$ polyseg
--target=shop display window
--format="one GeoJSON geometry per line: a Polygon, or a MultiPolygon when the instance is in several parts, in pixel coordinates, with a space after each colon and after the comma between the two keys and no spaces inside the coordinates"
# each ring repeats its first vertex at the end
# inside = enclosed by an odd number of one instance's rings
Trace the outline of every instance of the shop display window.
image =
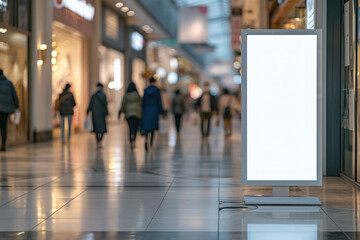
{"type": "Polygon", "coordinates": [[[113,122],[117,121],[117,115],[119,110],[121,106],[122,99],[126,88],[124,78],[124,55],[120,52],[110,48],[103,46],[99,46],[100,62],[100,82],[106,86],[106,91],[108,103],[109,115],[109,120],[113,122]]]}
{"type": "Polygon", "coordinates": [[[8,140],[9,144],[26,142],[28,138],[28,121],[29,117],[28,94],[28,60],[27,56],[28,48],[27,44],[28,36],[8,29],[8,31],[0,36],[0,68],[4,70],[5,76],[14,84],[19,100],[21,115],[20,125],[14,125],[9,119],[8,134],[8,140]]]}
{"type": "MultiPolygon", "coordinates": [[[[63,90],[64,86],[68,83],[72,84],[71,91],[73,92],[77,105],[74,109],[74,114],[72,123],[72,127],[76,130],[82,127],[82,123],[88,102],[84,102],[84,94],[86,90],[84,86],[84,51],[83,53],[84,45],[84,40],[82,35],[74,30],[62,24],[55,22],[53,25],[53,35],[51,59],[52,67],[52,103],[54,104],[59,95],[63,90]]],[[[53,116],[53,128],[59,128],[61,120],[59,114],[54,109],[53,116]]]]}

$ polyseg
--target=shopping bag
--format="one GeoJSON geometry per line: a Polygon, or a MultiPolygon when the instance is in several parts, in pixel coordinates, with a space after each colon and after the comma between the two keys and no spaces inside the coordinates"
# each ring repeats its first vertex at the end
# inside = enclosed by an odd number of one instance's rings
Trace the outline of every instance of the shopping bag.
{"type": "Polygon", "coordinates": [[[159,121],[159,133],[164,134],[168,132],[168,123],[167,118],[161,118],[159,121]]]}
{"type": "Polygon", "coordinates": [[[11,115],[10,119],[13,124],[18,125],[20,122],[21,117],[21,113],[20,110],[16,109],[18,110],[14,110],[16,111],[11,115]]]}
{"type": "Polygon", "coordinates": [[[89,116],[87,117],[86,118],[84,122],[84,130],[88,132],[91,132],[93,127],[92,124],[92,120],[89,116]]]}

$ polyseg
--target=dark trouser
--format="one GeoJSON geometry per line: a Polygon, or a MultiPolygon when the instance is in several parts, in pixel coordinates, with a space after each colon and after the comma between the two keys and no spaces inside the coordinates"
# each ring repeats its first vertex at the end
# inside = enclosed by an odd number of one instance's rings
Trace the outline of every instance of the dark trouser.
{"type": "Polygon", "coordinates": [[[211,111],[210,113],[205,112],[201,112],[200,114],[201,120],[201,131],[203,136],[209,136],[210,132],[211,120],[212,115],[211,111]]]}
{"type": "Polygon", "coordinates": [[[181,122],[182,114],[176,114],[174,115],[175,119],[175,124],[177,132],[180,132],[181,122]]]}
{"type": "Polygon", "coordinates": [[[138,128],[140,120],[139,118],[135,117],[130,117],[126,119],[129,127],[129,132],[130,142],[135,142],[138,128]]]}
{"type": "Polygon", "coordinates": [[[102,141],[104,134],[105,133],[96,133],[95,132],[96,136],[97,143],[100,143],[102,141]]]}
{"type": "Polygon", "coordinates": [[[153,144],[154,136],[154,131],[148,131],[150,132],[146,132],[145,137],[146,143],[145,144],[149,143],[148,142],[148,137],[150,133],[150,146],[154,145],[153,144]]]}
{"type": "Polygon", "coordinates": [[[8,113],[0,112],[0,121],[1,137],[2,141],[1,142],[1,146],[5,147],[6,146],[7,132],[7,124],[9,115],[8,113]]]}

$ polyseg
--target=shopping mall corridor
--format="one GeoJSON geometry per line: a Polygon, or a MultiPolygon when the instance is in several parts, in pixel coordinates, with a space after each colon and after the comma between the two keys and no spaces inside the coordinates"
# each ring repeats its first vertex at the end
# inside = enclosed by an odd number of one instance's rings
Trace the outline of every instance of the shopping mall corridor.
{"type": "Polygon", "coordinates": [[[75,135],[69,144],[63,144],[59,141],[35,144],[9,148],[7,153],[1,153],[0,239],[180,239],[302,239],[357,239],[360,224],[358,218],[360,211],[360,193],[359,189],[339,178],[325,178],[324,187],[292,188],[291,194],[318,196],[323,203],[322,207],[245,207],[242,201],[245,194],[270,194],[270,187],[246,187],[241,185],[240,167],[241,147],[240,122],[235,120],[235,134],[231,139],[225,140],[220,127],[214,127],[210,139],[201,139],[198,127],[192,126],[191,121],[186,121],[181,136],[177,139],[174,130],[158,136],[154,149],[147,153],[143,150],[143,139],[138,137],[136,150],[131,153],[127,138],[127,129],[124,123],[110,126],[110,133],[106,136],[103,150],[97,150],[93,136],[88,133],[75,135]]]}

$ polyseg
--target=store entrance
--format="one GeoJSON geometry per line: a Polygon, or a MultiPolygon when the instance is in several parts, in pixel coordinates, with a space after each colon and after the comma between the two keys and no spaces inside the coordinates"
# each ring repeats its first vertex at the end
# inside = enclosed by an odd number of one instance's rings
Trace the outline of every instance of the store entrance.
{"type": "Polygon", "coordinates": [[[28,100],[28,44],[28,36],[8,28],[6,33],[0,35],[0,68],[4,70],[4,75],[14,84],[19,100],[19,105],[21,113],[21,117],[19,125],[14,125],[9,119],[8,126],[8,135],[7,144],[18,144],[27,142],[28,138],[29,113],[28,100]]]}
{"type": "MultiPolygon", "coordinates": [[[[73,92],[77,105],[74,109],[74,115],[72,121],[72,127],[75,132],[82,130],[82,123],[84,119],[86,110],[87,102],[85,102],[86,93],[87,86],[84,80],[84,74],[86,71],[84,52],[85,46],[85,40],[82,34],[75,30],[58,22],[53,22],[52,60],[51,58],[52,66],[52,102],[54,104],[59,95],[63,90],[64,86],[68,83],[72,84],[71,91],[73,92]]],[[[59,137],[60,135],[61,120],[59,115],[60,114],[54,111],[53,116],[54,138],[59,137]]]]}

